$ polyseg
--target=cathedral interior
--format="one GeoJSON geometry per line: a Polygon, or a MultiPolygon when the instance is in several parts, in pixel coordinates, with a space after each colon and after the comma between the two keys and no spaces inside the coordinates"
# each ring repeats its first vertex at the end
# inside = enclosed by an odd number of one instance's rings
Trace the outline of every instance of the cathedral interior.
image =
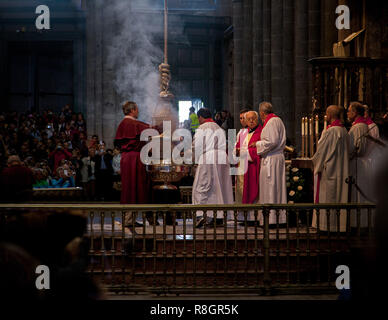
{"type": "MultiPolygon", "coordinates": [[[[239,126],[238,118],[239,110],[245,108],[257,108],[260,101],[271,101],[285,122],[288,135],[294,145],[298,145],[297,138],[300,134],[299,121],[303,115],[312,113],[314,96],[318,101],[317,110],[323,110],[331,103],[335,103],[340,85],[325,86],[327,92],[317,92],[314,70],[319,70],[319,79],[334,77],[323,70],[362,68],[375,71],[375,86],[349,92],[348,101],[361,100],[370,105],[374,113],[381,116],[387,110],[386,81],[387,31],[385,20],[388,5],[383,1],[347,1],[327,0],[323,1],[215,0],[169,0],[168,5],[168,60],[171,67],[171,90],[175,97],[175,108],[179,108],[179,100],[202,104],[213,111],[229,110],[233,116],[235,128],[239,126]],[[337,5],[350,5],[350,29],[337,29],[335,25],[337,5]],[[364,29],[365,31],[345,47],[344,60],[333,60],[333,45],[345,39],[350,35],[364,29]]],[[[37,17],[35,11],[38,1],[1,1],[0,69],[1,73],[0,94],[3,110],[43,110],[49,108],[58,110],[68,103],[78,112],[86,113],[88,132],[97,134],[106,141],[112,140],[121,116],[120,103],[126,99],[135,100],[144,111],[139,117],[150,122],[148,110],[153,107],[152,95],[157,95],[155,76],[158,64],[163,61],[163,2],[158,0],[136,1],[52,0],[47,2],[51,10],[51,29],[37,30],[34,21],[37,17]]]]}
{"type": "MultiPolygon", "coordinates": [[[[301,139],[305,117],[310,117],[322,126],[326,108],[334,103],[347,109],[351,101],[359,101],[369,106],[370,113],[380,129],[380,136],[388,140],[388,58],[388,1],[368,0],[155,0],[45,0],[0,0],[0,113],[42,113],[48,110],[59,114],[67,104],[75,112],[84,114],[88,140],[95,134],[112,149],[116,130],[123,118],[122,105],[125,100],[135,101],[139,108],[139,119],[151,124],[157,112],[160,89],[159,65],[168,61],[173,110],[181,127],[189,116],[189,107],[209,109],[213,114],[227,110],[232,118],[231,128],[240,129],[240,110],[247,108],[258,111],[260,102],[269,101],[284,124],[287,134],[287,143],[295,152],[293,156],[305,157],[307,144],[311,145],[310,156],[314,153],[314,137],[311,141],[301,139]],[[49,12],[37,8],[43,4],[48,8],[49,12]]],[[[64,226],[78,225],[87,228],[88,272],[101,283],[108,284],[111,293],[136,292],[145,286],[160,294],[197,292],[226,294],[232,287],[235,293],[260,291],[262,295],[271,295],[284,289],[288,292],[301,292],[312,283],[309,293],[324,295],[333,292],[333,264],[342,262],[342,252],[350,253],[355,248],[343,245],[356,238],[365,240],[355,255],[363,256],[370,239],[370,230],[352,229],[347,233],[311,231],[308,224],[315,210],[352,210],[370,215],[376,205],[313,207],[312,174],[307,172],[303,179],[311,192],[306,196],[310,205],[295,206],[296,219],[291,229],[273,229],[231,225],[230,229],[217,229],[197,231],[185,218],[195,213],[184,200],[182,208],[167,204],[163,207],[149,206],[148,210],[165,222],[170,213],[174,223],[168,226],[146,225],[145,207],[132,207],[132,214],[138,211],[145,228],[137,228],[138,234],[124,230],[124,209],[110,202],[83,204],[82,195],[65,194],[57,201],[43,206],[47,212],[64,210],[63,199],[70,201],[75,212],[87,211],[87,227],[74,216],[67,220],[60,217],[46,218],[51,231],[44,233],[36,240],[39,246],[64,226]],[[299,229],[299,220],[303,223],[306,232],[299,229]],[[195,271],[205,269],[203,274],[195,271]]],[[[9,207],[19,210],[18,206],[0,205],[0,231],[6,218],[9,207]]],[[[19,229],[7,228],[8,233],[15,232],[13,238],[22,239],[24,235],[19,229]]],[[[359,277],[362,268],[373,270],[366,263],[353,268],[359,277]]],[[[190,197],[191,189],[184,185],[181,189],[182,197],[190,197]]],[[[42,197],[27,210],[40,210],[42,197]]],[[[56,264],[60,259],[53,253],[47,263],[56,264]]],[[[299,173],[312,169],[300,161],[299,173]]],[[[71,236],[83,237],[79,230],[73,230],[71,236]]],[[[55,250],[57,243],[51,243],[47,250],[55,250]]],[[[232,208],[225,206],[220,209],[225,212],[232,208]]],[[[286,208],[270,207],[278,212],[286,208]]],[[[77,278],[81,287],[85,278],[77,278]]],[[[355,282],[359,289],[365,282],[355,282]]],[[[233,211],[248,210],[244,206],[233,211]]]]}

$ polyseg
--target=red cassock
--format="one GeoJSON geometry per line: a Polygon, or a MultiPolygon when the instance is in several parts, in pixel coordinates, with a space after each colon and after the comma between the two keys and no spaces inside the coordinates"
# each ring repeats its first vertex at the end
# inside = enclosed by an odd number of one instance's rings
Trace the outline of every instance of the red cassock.
{"type": "Polygon", "coordinates": [[[121,147],[121,160],[120,164],[121,178],[121,204],[141,204],[148,203],[148,196],[150,193],[150,183],[148,179],[145,165],[140,161],[140,151],[147,142],[140,141],[140,135],[143,130],[150,128],[148,124],[142,122],[128,117],[125,117],[121,122],[117,130],[115,139],[121,147]]]}
{"type": "MultiPolygon", "coordinates": [[[[242,204],[253,204],[259,195],[259,187],[260,165],[260,156],[257,155],[257,151],[256,146],[252,147],[248,147],[248,151],[252,161],[248,161],[248,169],[244,176],[244,182],[243,195],[242,204]]],[[[258,140],[259,142],[261,135],[262,127],[260,124],[256,129],[251,138],[247,146],[255,145],[258,140]]]]}

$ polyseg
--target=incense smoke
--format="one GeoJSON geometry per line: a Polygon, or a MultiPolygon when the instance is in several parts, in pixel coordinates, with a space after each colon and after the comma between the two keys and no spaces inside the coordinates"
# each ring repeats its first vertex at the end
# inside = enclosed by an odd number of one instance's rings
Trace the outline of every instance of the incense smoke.
{"type": "Polygon", "coordinates": [[[163,53],[161,45],[163,34],[163,15],[161,11],[155,11],[155,5],[151,6],[150,0],[139,0],[129,1],[115,0],[106,5],[106,9],[104,9],[104,14],[114,21],[113,31],[114,29],[113,37],[107,40],[107,62],[112,69],[114,80],[114,87],[121,100],[134,100],[139,106],[140,111],[139,118],[144,121],[150,122],[154,107],[156,103],[160,91],[159,86],[159,78],[158,65],[163,61],[163,53]]]}

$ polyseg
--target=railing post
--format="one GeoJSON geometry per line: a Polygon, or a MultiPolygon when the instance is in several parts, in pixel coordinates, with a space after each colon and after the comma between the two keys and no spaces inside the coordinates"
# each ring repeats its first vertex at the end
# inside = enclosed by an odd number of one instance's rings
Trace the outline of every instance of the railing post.
{"type": "Polygon", "coordinates": [[[267,207],[264,207],[263,211],[264,223],[264,237],[263,241],[264,255],[264,275],[263,279],[264,285],[264,290],[266,294],[269,294],[271,287],[270,266],[270,255],[269,224],[269,211],[267,207]]]}

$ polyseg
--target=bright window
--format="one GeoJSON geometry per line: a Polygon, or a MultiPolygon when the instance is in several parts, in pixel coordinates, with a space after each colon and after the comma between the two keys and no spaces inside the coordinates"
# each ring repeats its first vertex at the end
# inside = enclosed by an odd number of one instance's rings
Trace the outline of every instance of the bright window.
{"type": "Polygon", "coordinates": [[[192,106],[192,101],[179,101],[179,123],[183,125],[184,121],[189,119],[189,115],[190,111],[189,110],[192,106]]]}

